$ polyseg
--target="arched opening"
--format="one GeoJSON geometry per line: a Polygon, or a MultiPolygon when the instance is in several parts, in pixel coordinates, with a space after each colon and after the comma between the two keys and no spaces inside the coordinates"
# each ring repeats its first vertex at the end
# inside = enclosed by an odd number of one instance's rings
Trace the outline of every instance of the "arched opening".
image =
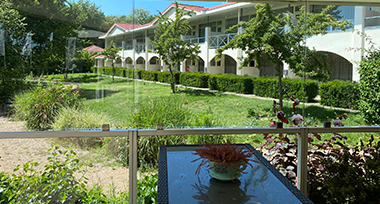
{"type": "Polygon", "coordinates": [[[145,69],[145,59],[143,57],[139,57],[138,59],[137,57],[136,64],[136,68],[139,69],[145,69]]]}
{"type": "Polygon", "coordinates": [[[152,57],[149,61],[148,70],[159,71],[160,71],[161,63],[160,59],[156,56],[152,57]]]}
{"type": "Polygon", "coordinates": [[[199,57],[198,60],[194,60],[188,59],[185,60],[185,71],[196,72],[204,72],[204,64],[205,64],[203,59],[199,57]]]}
{"type": "Polygon", "coordinates": [[[160,59],[159,58],[155,56],[156,57],[152,57],[149,61],[149,64],[152,65],[160,65],[160,59]]]}
{"type": "Polygon", "coordinates": [[[331,72],[331,78],[332,80],[336,79],[341,80],[348,80],[352,81],[353,69],[353,64],[343,57],[337,54],[329,52],[321,51],[319,52],[326,54],[327,54],[327,64],[328,68],[331,72]]]}
{"type": "Polygon", "coordinates": [[[129,68],[133,68],[133,62],[132,58],[128,57],[129,58],[126,58],[124,63],[124,67],[129,68]]]}
{"type": "Polygon", "coordinates": [[[228,55],[225,55],[225,73],[229,73],[236,74],[237,68],[237,63],[233,58],[228,55]]]}
{"type": "Polygon", "coordinates": [[[118,67],[122,67],[122,60],[119,58],[118,57],[115,61],[115,65],[113,66],[118,67]]]}

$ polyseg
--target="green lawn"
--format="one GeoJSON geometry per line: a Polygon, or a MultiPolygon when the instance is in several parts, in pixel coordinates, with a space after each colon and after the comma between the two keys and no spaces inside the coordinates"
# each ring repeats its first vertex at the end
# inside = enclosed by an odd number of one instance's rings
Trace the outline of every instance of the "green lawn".
{"type": "MultiPolygon", "coordinates": [[[[188,108],[195,114],[207,113],[213,116],[219,126],[226,127],[257,127],[268,126],[270,122],[277,119],[272,109],[272,101],[250,98],[239,96],[223,94],[218,92],[211,92],[184,88],[180,88],[176,94],[172,94],[170,86],[147,82],[133,81],[126,79],[115,79],[115,83],[111,83],[111,79],[102,77],[98,83],[84,83],[80,85],[86,99],[85,106],[95,111],[106,113],[112,118],[111,127],[131,127],[131,119],[133,114],[139,112],[139,104],[153,100],[159,100],[163,98],[170,99],[182,103],[184,108],[188,108]]],[[[304,114],[304,121],[310,120],[309,124],[303,124],[311,126],[316,122],[322,127],[324,121],[331,121],[346,112],[314,106],[305,106],[302,112],[303,105],[300,105],[298,113],[304,114]]],[[[347,112],[349,118],[343,121],[345,126],[360,126],[364,123],[359,113],[347,112]]],[[[290,118],[294,114],[291,101],[286,101],[283,109],[290,123],[287,127],[292,125],[290,118]]],[[[239,141],[256,141],[262,143],[262,136],[250,135],[252,136],[239,136],[239,141]]],[[[347,134],[349,144],[356,144],[364,134],[352,134],[347,134]]],[[[330,134],[323,136],[324,139],[330,138],[330,134]]],[[[153,127],[157,124],[150,124],[149,127],[153,127]]]]}

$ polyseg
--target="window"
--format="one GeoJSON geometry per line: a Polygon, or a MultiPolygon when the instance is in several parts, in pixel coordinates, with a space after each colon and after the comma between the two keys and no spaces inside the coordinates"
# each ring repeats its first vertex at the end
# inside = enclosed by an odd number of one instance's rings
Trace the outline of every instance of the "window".
{"type": "Polygon", "coordinates": [[[250,60],[249,66],[251,67],[255,67],[255,61],[253,59],[251,62],[250,60]]]}

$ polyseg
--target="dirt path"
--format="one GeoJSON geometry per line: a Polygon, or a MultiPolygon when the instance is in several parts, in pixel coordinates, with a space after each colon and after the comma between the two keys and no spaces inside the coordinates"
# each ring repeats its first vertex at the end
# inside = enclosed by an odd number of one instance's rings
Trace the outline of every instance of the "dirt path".
{"type": "MultiPolygon", "coordinates": [[[[8,172],[12,173],[17,166],[17,165],[26,163],[32,161],[39,163],[38,170],[42,170],[47,162],[47,157],[52,156],[48,151],[54,143],[52,139],[0,139],[0,172],[8,172]]],[[[112,185],[114,187],[116,192],[128,190],[128,174],[129,172],[127,168],[105,166],[101,163],[92,162],[93,166],[83,166],[84,170],[88,170],[84,176],[88,179],[88,186],[91,187],[95,184],[99,184],[106,194],[110,190],[112,185]]],[[[0,133],[5,132],[20,131],[25,129],[24,122],[14,122],[10,120],[5,116],[0,114],[0,133]]],[[[98,157],[102,155],[95,155],[86,150],[74,149],[80,159],[81,157],[88,158],[98,157]]]]}

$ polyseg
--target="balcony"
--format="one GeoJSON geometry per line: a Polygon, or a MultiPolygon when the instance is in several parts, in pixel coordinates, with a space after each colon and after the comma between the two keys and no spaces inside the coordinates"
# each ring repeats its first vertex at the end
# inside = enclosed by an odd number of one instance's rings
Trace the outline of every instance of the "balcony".
{"type": "Polygon", "coordinates": [[[216,49],[225,45],[231,40],[233,39],[233,37],[238,33],[230,33],[228,34],[218,35],[214,36],[210,36],[209,39],[209,48],[214,49],[216,49]]]}

